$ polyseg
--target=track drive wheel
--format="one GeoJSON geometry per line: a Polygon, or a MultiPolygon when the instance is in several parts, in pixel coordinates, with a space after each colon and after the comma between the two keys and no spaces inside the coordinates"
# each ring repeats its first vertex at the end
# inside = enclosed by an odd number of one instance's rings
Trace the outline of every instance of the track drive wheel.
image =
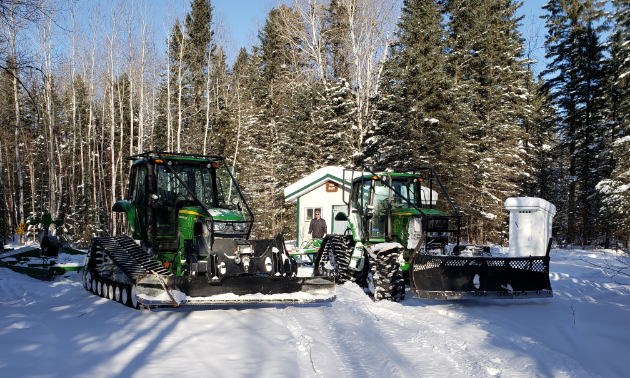
{"type": "Polygon", "coordinates": [[[130,293],[129,286],[127,285],[122,285],[120,288],[120,303],[122,303],[124,305],[128,306],[130,301],[129,295],[130,293]]]}
{"type": "Polygon", "coordinates": [[[84,273],[84,286],[86,290],[91,291],[92,291],[92,279],[91,274],[90,272],[86,270],[84,273]]]}
{"type": "Polygon", "coordinates": [[[113,300],[114,298],[114,287],[116,287],[112,284],[108,284],[107,286],[108,290],[108,299],[113,300]]]}
{"type": "Polygon", "coordinates": [[[102,293],[103,293],[102,286],[102,282],[100,280],[96,279],[95,280],[96,290],[96,294],[100,295],[98,296],[103,296],[102,293]]]}
{"type": "Polygon", "coordinates": [[[132,285],[131,288],[129,302],[129,306],[135,309],[139,309],[140,307],[140,305],[137,298],[137,290],[135,285],[132,285]]]}
{"type": "Polygon", "coordinates": [[[113,292],[114,290],[113,300],[115,300],[117,302],[121,302],[121,290],[120,285],[116,284],[114,287],[113,292]]]}
{"type": "Polygon", "coordinates": [[[375,301],[388,300],[398,302],[405,298],[405,287],[404,280],[398,259],[398,252],[386,253],[379,254],[375,257],[371,254],[367,253],[368,257],[367,276],[367,286],[375,301]]]}

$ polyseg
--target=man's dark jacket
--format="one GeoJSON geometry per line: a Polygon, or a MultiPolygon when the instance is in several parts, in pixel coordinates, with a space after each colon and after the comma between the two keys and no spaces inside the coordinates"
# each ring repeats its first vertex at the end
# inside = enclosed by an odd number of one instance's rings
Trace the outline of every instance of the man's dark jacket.
{"type": "Polygon", "coordinates": [[[308,233],[312,233],[312,238],[323,238],[324,236],[327,232],[327,227],[326,222],[323,218],[317,219],[315,218],[311,220],[311,221],[308,233]]]}

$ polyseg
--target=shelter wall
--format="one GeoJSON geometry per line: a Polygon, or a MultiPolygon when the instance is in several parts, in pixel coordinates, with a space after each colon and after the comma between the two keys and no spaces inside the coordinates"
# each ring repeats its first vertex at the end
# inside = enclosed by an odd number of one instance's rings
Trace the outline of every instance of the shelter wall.
{"type": "Polygon", "coordinates": [[[306,221],[307,209],[312,208],[321,208],[322,214],[322,218],[326,221],[328,233],[331,233],[333,221],[332,209],[333,205],[343,205],[342,194],[343,192],[341,184],[336,192],[326,192],[326,184],[324,184],[303,195],[298,198],[298,207],[299,217],[297,222],[298,236],[298,245],[302,245],[303,241],[310,240],[311,236],[308,233],[310,221],[306,221]]]}

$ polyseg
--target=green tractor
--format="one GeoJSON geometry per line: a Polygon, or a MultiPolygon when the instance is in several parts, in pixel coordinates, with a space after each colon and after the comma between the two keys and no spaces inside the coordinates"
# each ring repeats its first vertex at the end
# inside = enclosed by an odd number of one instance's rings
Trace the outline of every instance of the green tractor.
{"type": "Polygon", "coordinates": [[[148,152],[125,158],[132,161],[127,199],[115,202],[112,211],[126,214],[131,236],[109,236],[93,238],[85,264],[84,285],[87,290],[135,308],[150,307],[178,306],[182,304],[205,304],[315,302],[333,300],[335,294],[334,279],[327,277],[297,277],[297,263],[288,255],[281,233],[273,239],[249,240],[254,217],[241,192],[231,168],[221,156],[197,155],[161,152],[148,152]]]}
{"type": "Polygon", "coordinates": [[[363,286],[377,300],[399,301],[404,299],[406,280],[417,297],[426,299],[511,298],[544,297],[552,296],[549,278],[549,243],[546,256],[526,257],[493,257],[484,247],[460,246],[461,216],[434,170],[430,168],[413,168],[401,170],[377,169],[364,166],[344,171],[344,181],[349,176],[351,184],[349,200],[344,202],[348,207],[347,212],[338,212],[334,220],[348,221],[349,226],[344,235],[326,235],[315,260],[315,274],[335,277],[338,283],[353,281],[363,286]],[[433,188],[440,190],[444,199],[438,202],[438,193],[433,188]]]}

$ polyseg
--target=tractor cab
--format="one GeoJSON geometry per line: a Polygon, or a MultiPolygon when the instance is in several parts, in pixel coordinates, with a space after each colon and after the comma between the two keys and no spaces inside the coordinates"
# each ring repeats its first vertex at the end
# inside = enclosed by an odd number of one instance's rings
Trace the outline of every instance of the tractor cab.
{"type": "Polygon", "coordinates": [[[128,196],[126,200],[117,202],[113,211],[126,211],[133,238],[152,246],[156,252],[175,252],[183,250],[185,240],[194,240],[195,224],[202,223],[197,225],[197,233],[212,231],[213,238],[247,239],[251,230],[252,216],[235,180],[232,168],[225,165],[225,160],[208,157],[193,157],[171,154],[158,156],[148,154],[131,157],[134,161],[131,170],[128,196]]]}
{"type": "MultiPolygon", "coordinates": [[[[410,255],[415,249],[419,242],[425,246],[423,253],[438,254],[442,255],[447,253],[447,246],[451,240],[457,244],[459,237],[460,217],[445,191],[442,195],[444,199],[438,203],[438,193],[433,187],[444,189],[431,168],[396,171],[372,170],[362,166],[361,170],[354,170],[343,174],[351,176],[350,182],[352,183],[347,216],[354,228],[353,233],[355,241],[365,244],[389,242],[397,242],[404,246],[410,255]]],[[[347,214],[341,214],[340,220],[347,214]]],[[[408,268],[405,264],[403,271],[408,268]]]]}

